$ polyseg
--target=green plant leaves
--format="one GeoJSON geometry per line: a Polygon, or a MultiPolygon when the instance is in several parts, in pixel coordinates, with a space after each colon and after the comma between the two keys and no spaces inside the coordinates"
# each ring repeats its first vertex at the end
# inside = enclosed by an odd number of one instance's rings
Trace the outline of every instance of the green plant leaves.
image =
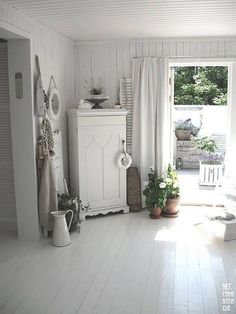
{"type": "Polygon", "coordinates": [[[184,105],[227,105],[227,95],[228,73],[228,68],[225,66],[208,66],[204,67],[175,67],[175,84],[174,88],[175,100],[175,104],[184,105]]]}
{"type": "Polygon", "coordinates": [[[152,170],[148,175],[149,181],[147,186],[143,192],[143,194],[146,198],[145,202],[146,202],[147,207],[151,210],[152,208],[159,207],[163,210],[165,209],[167,199],[171,198],[175,198],[178,197],[180,192],[177,179],[177,174],[175,170],[174,171],[170,165],[169,164],[167,171],[161,176],[159,176],[155,170],[152,170]]]}

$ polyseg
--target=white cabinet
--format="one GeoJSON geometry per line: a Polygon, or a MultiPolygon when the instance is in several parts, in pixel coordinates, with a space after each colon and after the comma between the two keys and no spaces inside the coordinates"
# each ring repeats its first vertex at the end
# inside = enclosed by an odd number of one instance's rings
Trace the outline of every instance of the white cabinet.
{"type": "Polygon", "coordinates": [[[126,119],[127,111],[123,110],[108,110],[104,109],[86,110],[73,109],[68,112],[69,128],[69,144],[70,166],[70,176],[71,192],[79,195],[83,205],[89,205],[88,211],[82,214],[82,219],[89,215],[96,215],[100,213],[107,214],[105,213],[118,211],[129,212],[126,199],[126,170],[118,168],[117,159],[122,150],[122,140],[126,140],[126,119]]]}

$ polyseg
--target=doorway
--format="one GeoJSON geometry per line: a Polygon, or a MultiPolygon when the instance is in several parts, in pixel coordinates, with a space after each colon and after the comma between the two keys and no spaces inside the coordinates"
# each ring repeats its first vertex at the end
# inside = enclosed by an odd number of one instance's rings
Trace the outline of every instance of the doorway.
{"type": "MultiPolygon", "coordinates": [[[[201,205],[223,205],[225,201],[225,196],[220,188],[223,178],[214,181],[208,179],[211,174],[207,172],[204,173],[205,178],[205,182],[202,182],[199,169],[200,161],[205,159],[207,155],[205,151],[199,148],[194,139],[200,140],[204,138],[214,141],[216,148],[214,153],[210,154],[211,158],[218,158],[222,159],[224,165],[229,133],[229,105],[228,101],[229,97],[229,79],[230,72],[228,63],[198,63],[191,62],[185,64],[183,63],[171,66],[171,87],[172,95],[171,100],[173,131],[172,151],[173,163],[176,167],[180,183],[182,200],[182,204],[201,205]]],[[[224,166],[222,166],[222,176],[224,173],[224,166]]],[[[214,161],[207,161],[210,165],[214,161]]]]}
{"type": "Polygon", "coordinates": [[[8,44],[6,40],[0,38],[0,148],[1,146],[0,153],[0,229],[5,230],[10,230],[15,232],[17,230],[16,217],[15,191],[14,184],[14,176],[13,161],[12,148],[11,125],[9,95],[8,72],[8,44]]]}

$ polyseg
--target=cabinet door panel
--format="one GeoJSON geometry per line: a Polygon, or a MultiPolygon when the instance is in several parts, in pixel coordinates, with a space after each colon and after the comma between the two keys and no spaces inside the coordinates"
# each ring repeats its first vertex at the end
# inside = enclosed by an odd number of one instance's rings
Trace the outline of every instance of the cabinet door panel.
{"type": "Polygon", "coordinates": [[[86,164],[87,188],[86,186],[87,192],[87,196],[90,203],[98,201],[102,199],[103,197],[103,189],[102,184],[103,186],[102,177],[102,165],[103,159],[102,148],[97,142],[95,137],[93,137],[93,139],[91,143],[87,146],[86,151],[86,164]]]}
{"type": "Polygon", "coordinates": [[[103,160],[104,170],[103,174],[104,180],[104,200],[115,199],[119,199],[120,197],[120,169],[118,168],[116,160],[119,152],[119,142],[120,138],[119,134],[116,134],[116,136],[110,136],[109,140],[108,141],[105,145],[103,151],[103,160]]]}
{"type": "Polygon", "coordinates": [[[119,169],[116,160],[121,151],[122,147],[121,143],[123,138],[125,138],[125,126],[103,126],[99,125],[99,126],[80,127],[78,131],[79,145],[79,150],[80,196],[81,200],[85,203],[89,202],[90,208],[95,209],[101,207],[116,206],[125,203],[125,188],[124,183],[126,180],[125,175],[125,171],[119,169]]]}

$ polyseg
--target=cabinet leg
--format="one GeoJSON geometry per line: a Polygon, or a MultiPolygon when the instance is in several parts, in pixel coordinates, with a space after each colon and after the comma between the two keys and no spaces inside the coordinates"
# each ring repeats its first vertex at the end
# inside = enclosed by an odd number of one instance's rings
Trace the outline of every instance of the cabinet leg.
{"type": "Polygon", "coordinates": [[[123,212],[125,214],[129,213],[129,207],[128,207],[124,209],[123,212]]]}

